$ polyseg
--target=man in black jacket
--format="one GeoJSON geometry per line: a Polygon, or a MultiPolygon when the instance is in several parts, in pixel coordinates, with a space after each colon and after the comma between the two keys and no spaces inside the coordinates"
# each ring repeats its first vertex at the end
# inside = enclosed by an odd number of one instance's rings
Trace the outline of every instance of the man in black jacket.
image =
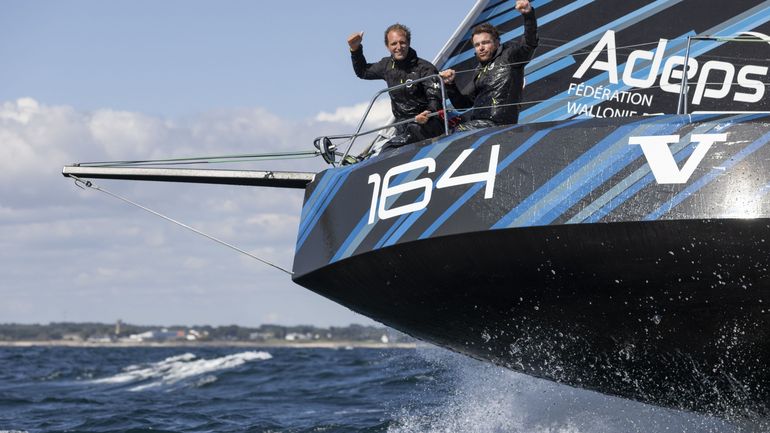
{"type": "MultiPolygon", "coordinates": [[[[392,24],[385,32],[385,46],[392,55],[382,58],[378,63],[367,63],[363,53],[362,41],[364,32],[353,33],[348,39],[354,71],[359,78],[368,80],[384,79],[389,87],[437,74],[436,66],[425,60],[417,57],[416,52],[410,46],[410,30],[401,24],[392,24]]],[[[440,84],[437,80],[427,80],[390,91],[391,105],[392,112],[397,122],[413,118],[414,122],[397,126],[394,136],[384,145],[382,151],[437,136],[444,132],[443,124],[437,116],[427,117],[431,112],[435,112],[442,108],[440,84]]]]}
{"type": "Polygon", "coordinates": [[[455,71],[450,69],[440,72],[446,86],[447,93],[454,107],[459,109],[474,108],[463,116],[463,120],[456,130],[467,130],[503,124],[514,124],[518,122],[519,107],[524,83],[524,68],[534,54],[538,42],[535,12],[528,0],[517,0],[515,8],[524,16],[524,35],[521,41],[510,41],[501,46],[499,33],[495,27],[487,23],[477,26],[472,33],[472,41],[479,64],[474,70],[475,74],[474,78],[464,90],[460,92],[455,83],[455,71]]]}

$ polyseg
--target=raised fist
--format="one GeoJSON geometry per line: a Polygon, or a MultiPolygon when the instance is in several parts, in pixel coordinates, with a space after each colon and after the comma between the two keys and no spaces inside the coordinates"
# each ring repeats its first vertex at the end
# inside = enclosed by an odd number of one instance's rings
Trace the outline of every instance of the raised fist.
{"type": "Polygon", "coordinates": [[[532,9],[529,0],[517,0],[516,2],[515,9],[519,11],[520,13],[524,14],[529,13],[532,9]]]}
{"type": "Polygon", "coordinates": [[[361,44],[363,37],[364,32],[357,32],[350,35],[347,40],[348,43],[351,51],[356,51],[361,45],[361,44]]]}

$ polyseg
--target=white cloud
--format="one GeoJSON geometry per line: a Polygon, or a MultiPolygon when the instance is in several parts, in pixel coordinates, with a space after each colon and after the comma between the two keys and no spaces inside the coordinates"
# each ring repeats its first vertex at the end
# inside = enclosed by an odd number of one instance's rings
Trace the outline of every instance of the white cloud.
{"type": "Polygon", "coordinates": [[[274,231],[279,232],[283,232],[290,228],[296,227],[299,223],[299,217],[296,215],[292,215],[280,213],[262,213],[246,219],[245,223],[248,225],[255,226],[257,229],[274,231]]]}
{"type": "Polygon", "coordinates": [[[156,248],[161,247],[167,245],[166,238],[165,234],[161,231],[157,230],[152,230],[150,231],[144,231],[142,234],[142,239],[144,244],[148,247],[156,248]]]}
{"type": "MultiPolygon", "coordinates": [[[[361,153],[378,135],[389,136],[394,132],[392,128],[378,129],[392,123],[392,116],[390,103],[389,99],[376,101],[369,113],[364,124],[361,127],[360,132],[374,131],[371,133],[360,137],[356,139],[356,145],[351,149],[351,153],[356,154],[361,153]]],[[[315,116],[314,121],[322,123],[342,124],[346,126],[342,130],[330,135],[342,135],[355,133],[359,122],[366,110],[368,103],[361,103],[353,106],[339,107],[332,113],[322,111],[315,116]]],[[[340,149],[347,149],[349,142],[344,140],[333,141],[340,149]]]]}
{"type": "Polygon", "coordinates": [[[121,267],[106,267],[101,266],[94,268],[90,268],[83,272],[78,273],[77,277],[72,282],[81,287],[86,289],[93,288],[97,286],[108,285],[112,282],[118,280],[125,282],[133,280],[141,276],[141,273],[129,268],[121,267]]]}
{"type": "MultiPolygon", "coordinates": [[[[353,127],[357,126],[368,105],[368,101],[353,106],[339,107],[332,113],[322,111],[315,116],[315,120],[321,122],[329,122],[340,123],[353,127]]],[[[388,99],[376,101],[368,115],[365,125],[370,128],[387,125],[392,116],[390,102],[388,99]]],[[[354,132],[351,128],[349,132],[354,132]]]]}
{"type": "Polygon", "coordinates": [[[184,266],[189,269],[201,269],[206,267],[210,263],[207,259],[198,257],[188,257],[184,259],[184,266]]]}
{"type": "MultiPolygon", "coordinates": [[[[286,275],[145,212],[91,190],[80,190],[61,176],[62,165],[78,161],[144,159],[190,156],[240,154],[312,149],[313,136],[347,131],[350,125],[336,119],[295,121],[282,118],[260,108],[219,110],[179,119],[166,119],[139,113],[106,109],[83,113],[70,106],[48,105],[26,98],[0,104],[0,275],[4,275],[0,316],[7,322],[45,322],[62,319],[112,321],[122,316],[143,323],[170,323],[169,309],[152,305],[174,304],[173,321],[220,324],[233,322],[227,309],[249,305],[238,318],[257,324],[264,317],[280,317],[290,323],[300,310],[320,315],[301,318],[306,322],[343,324],[364,319],[294,285],[286,275]],[[298,300],[321,304],[316,308],[297,307],[298,300]],[[221,308],[207,308],[213,296],[220,301],[221,308]],[[12,309],[13,305],[33,305],[37,308],[12,309]]],[[[281,266],[290,268],[303,196],[303,191],[224,186],[97,180],[98,185],[211,234],[281,266]]],[[[318,171],[327,166],[318,158],[241,165],[237,168],[318,171]]]]}
{"type": "Polygon", "coordinates": [[[94,143],[103,150],[109,159],[151,159],[153,154],[163,153],[157,151],[172,134],[175,128],[172,124],[165,123],[161,120],[138,113],[108,110],[98,110],[92,114],[87,121],[87,125],[94,143]]]}
{"type": "Polygon", "coordinates": [[[0,120],[12,120],[24,124],[28,123],[32,116],[39,111],[39,105],[37,101],[31,98],[20,98],[14,102],[5,102],[0,113],[0,120]]]}
{"type": "Polygon", "coordinates": [[[46,107],[29,98],[24,98],[16,101],[3,103],[0,107],[0,174],[0,180],[11,180],[22,174],[28,180],[41,175],[52,168],[47,165],[53,161],[66,161],[71,151],[76,150],[88,141],[88,131],[83,116],[69,107],[46,107]]]}

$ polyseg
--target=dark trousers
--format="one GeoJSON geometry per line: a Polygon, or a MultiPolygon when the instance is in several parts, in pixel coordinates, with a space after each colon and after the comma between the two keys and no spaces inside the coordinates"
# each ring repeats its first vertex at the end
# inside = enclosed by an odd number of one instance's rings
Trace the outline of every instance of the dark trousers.
{"type": "Polygon", "coordinates": [[[475,119],[471,120],[464,121],[457,125],[453,132],[456,131],[467,131],[489,127],[497,126],[496,122],[486,119],[475,119]]]}
{"type": "Polygon", "coordinates": [[[413,122],[396,126],[394,136],[382,146],[381,153],[386,151],[393,150],[404,145],[413,143],[436,137],[444,133],[444,123],[437,117],[432,117],[423,125],[413,122]]]}

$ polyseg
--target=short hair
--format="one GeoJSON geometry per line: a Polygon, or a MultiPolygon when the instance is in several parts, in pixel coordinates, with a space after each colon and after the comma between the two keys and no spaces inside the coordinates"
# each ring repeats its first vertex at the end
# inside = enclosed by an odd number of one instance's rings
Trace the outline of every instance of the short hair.
{"type": "Polygon", "coordinates": [[[482,33],[487,33],[492,36],[494,40],[499,41],[500,39],[500,34],[496,27],[488,23],[484,23],[477,26],[473,29],[471,38],[476,35],[482,33]]]}
{"type": "Polygon", "coordinates": [[[384,40],[386,47],[388,44],[388,35],[391,31],[395,31],[404,33],[405,37],[406,37],[407,43],[411,44],[411,33],[409,28],[399,23],[391,24],[385,31],[384,36],[384,40]]]}

